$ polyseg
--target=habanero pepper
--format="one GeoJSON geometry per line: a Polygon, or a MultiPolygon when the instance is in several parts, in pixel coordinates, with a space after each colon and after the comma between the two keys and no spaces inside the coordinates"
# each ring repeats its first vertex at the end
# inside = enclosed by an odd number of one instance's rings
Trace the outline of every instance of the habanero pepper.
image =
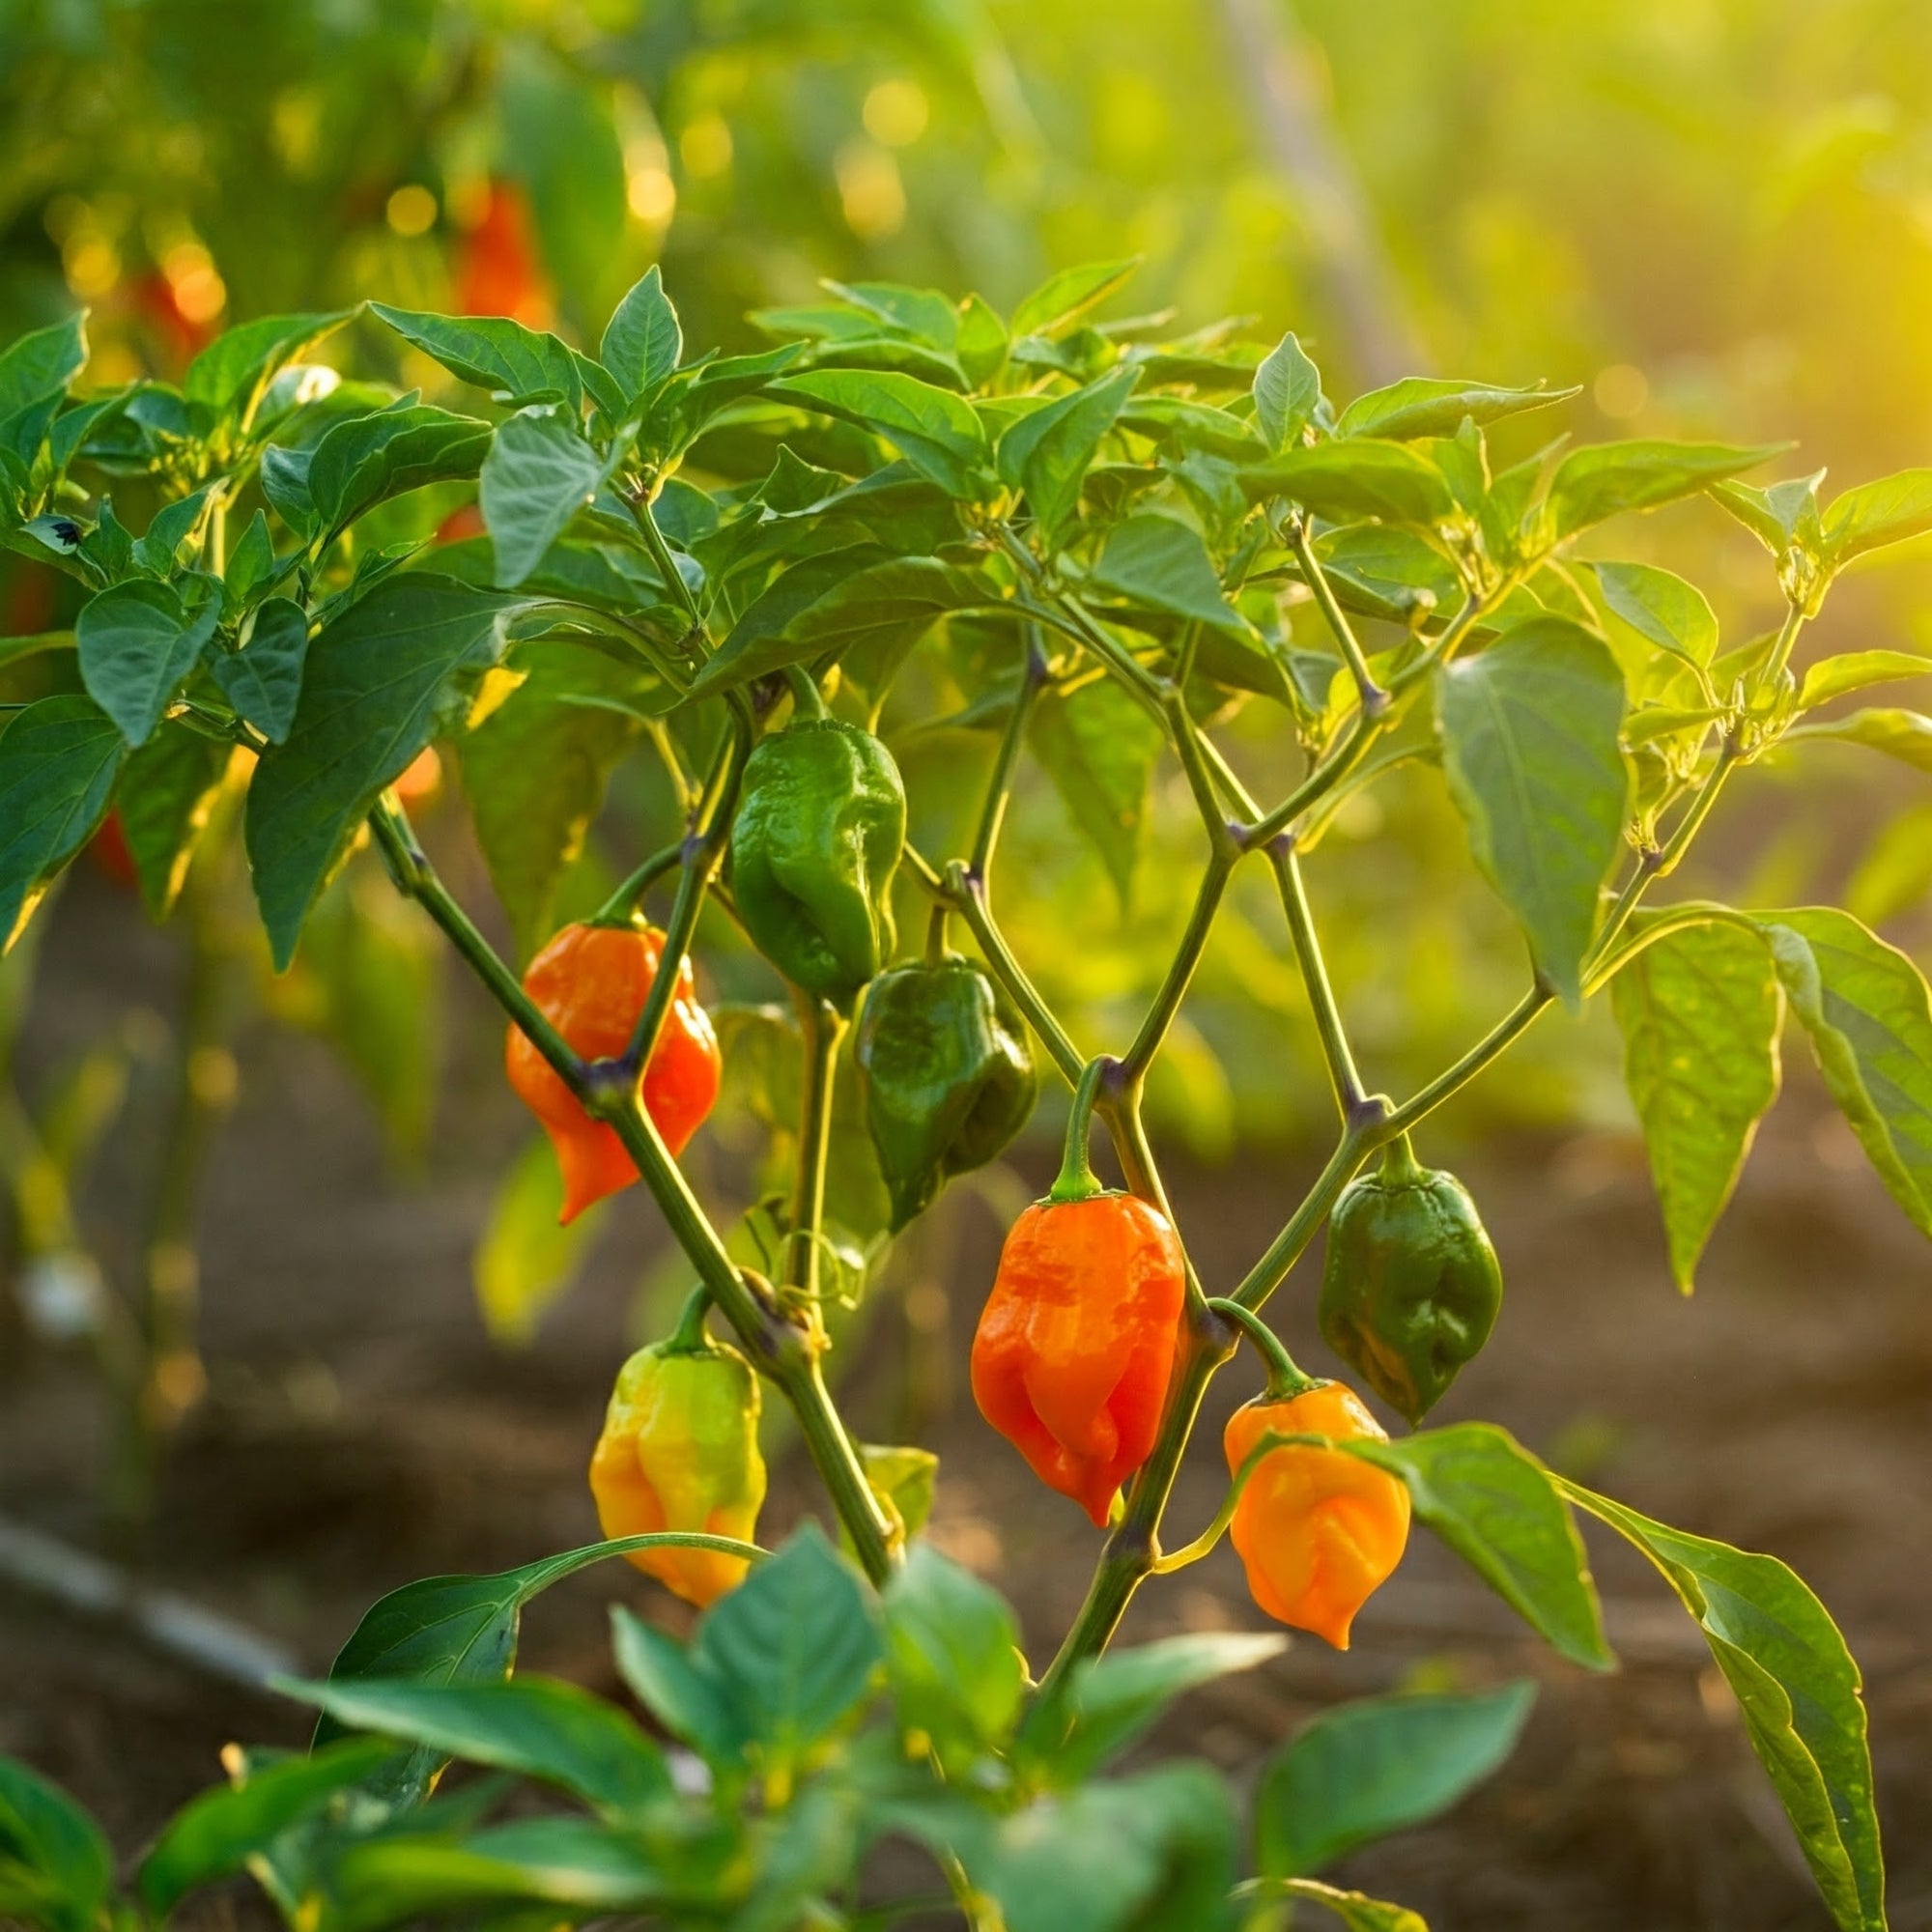
{"type": "MultiPolygon", "coordinates": [[[[1339,1651],[1349,1649],[1351,1622],[1369,1596],[1394,1572],[1405,1550],[1411,1514],[1408,1490],[1397,1477],[1341,1449],[1284,1443],[1262,1452],[1240,1491],[1229,1528],[1257,1606],[1279,1622],[1319,1634],[1339,1651]]],[[[1356,1395],[1343,1383],[1303,1379],[1299,1392],[1284,1397],[1271,1393],[1237,1409],[1225,1428],[1224,1447],[1231,1477],[1236,1477],[1269,1433],[1319,1435],[1338,1440],[1386,1440],[1385,1434],[1356,1395]]]]}
{"type": "MultiPolygon", "coordinates": [[[[766,1469],[756,1440],[761,1399],[756,1374],[734,1348],[709,1341],[702,1333],[702,1302],[673,1336],[634,1352],[619,1372],[589,1468],[589,1483],[606,1538],[669,1531],[698,1532],[751,1542],[766,1490],[766,1469]]],[[[749,1560],[705,1549],[666,1548],[631,1552],[626,1560],[701,1609],[744,1579],[749,1560]]]]}
{"type": "Polygon", "coordinates": [[[1099,1188],[1086,1160],[1085,1138],[1099,1067],[1097,1060],[1083,1078],[1069,1123],[1065,1163],[1051,1192],[1023,1212],[1006,1237],[994,1285],[978,1326],[971,1356],[971,1385],[983,1417],[1017,1448],[1042,1482],[1078,1502],[1097,1526],[1105,1527],[1115,1494],[1147,1459],[1156,1440],[1175,1359],[1185,1294],[1185,1261],[1175,1228],[1156,1207],[1131,1194],[1099,1188]]]}
{"type": "Polygon", "coordinates": [[[889,889],[903,847],[906,807],[902,780],[887,748],[867,731],[829,717],[807,717],[761,740],[748,758],[730,841],[730,878],[737,911],[758,950],[791,982],[848,1010],[857,991],[878,974],[891,955],[895,937],[889,889]]]}
{"type": "MultiPolygon", "coordinates": [[[[587,1061],[617,1058],[625,1051],[660,968],[665,935],[656,928],[576,923],[563,927],[533,959],[522,981],[527,994],[574,1051],[587,1061]]],[[[513,1024],[506,1034],[506,1071],[511,1087],[538,1118],[555,1150],[565,1185],[561,1220],[567,1223],[590,1204],[636,1181],[639,1171],[611,1124],[591,1118],[535,1046],[513,1024]]],[[[678,1155],[716,1101],[722,1058],[709,1016],[697,1002],[689,957],[679,962],[676,989],[640,1082],[643,1106],[672,1156],[678,1155]]]]}
{"type": "Polygon", "coordinates": [[[947,1179],[993,1160],[1028,1122],[1037,1096],[1037,1079],[1023,1022],[1011,1010],[987,974],[968,959],[950,955],[882,973],[867,988],[855,1037],[855,1057],[869,1134],[893,1206],[892,1232],[896,1232],[931,1203],[947,1179]]]}
{"type": "Polygon", "coordinates": [[[1359,1177],[1345,1189],[1331,1215],[1319,1306],[1320,1328],[1328,1346],[1411,1424],[1419,1422],[1489,1339],[1497,1317],[1503,1288],[1499,1264],[1472,1199],[1452,1174],[1419,1166],[1405,1135],[1389,1144],[1378,1173],[1359,1177]]]}

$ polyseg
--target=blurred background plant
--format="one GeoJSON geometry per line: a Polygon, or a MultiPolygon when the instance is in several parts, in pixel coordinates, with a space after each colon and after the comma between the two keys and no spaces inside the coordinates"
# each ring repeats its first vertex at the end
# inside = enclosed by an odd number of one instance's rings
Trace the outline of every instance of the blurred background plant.
{"type": "MultiPolygon", "coordinates": [[[[1789,438],[1840,487],[1914,460],[1932,427],[1932,353],[1918,325],[1932,272],[1932,15],[1904,0],[1574,0],[1570,5],[1409,0],[1125,0],[1105,10],[1046,0],[0,0],[0,332],[90,307],[91,385],[179,375],[217,327],[255,315],[379,300],[497,314],[591,339],[617,293],[659,259],[694,341],[755,348],[830,276],[978,288],[1002,307],[1069,261],[1141,256],[1128,305],[1203,327],[1233,314],[1300,330],[1340,396],[1413,370],[1584,385],[1567,419],[1577,434],[1789,438]]],[[[327,1033],[361,1078],[405,1163],[428,1144],[441,1031],[435,959],[409,915],[347,875],[291,980],[272,982],[233,903],[243,883],[231,840],[213,839],[170,916],[179,952],[175,1012],[112,1017],[67,1068],[37,1072],[0,1110],[15,1206],[16,1294],[32,1327],[96,1332],[129,1392],[122,1492],[137,1511],[146,1439],[194,1402],[192,1211],[198,1161],[238,1077],[231,1043],[257,1011],[327,1033]],[[168,1123],[136,1188],[147,1226],[117,1264],[134,1284],[124,1345],[99,1312],[101,1265],[68,1197],[124,1105],[168,1123]]],[[[1428,773],[1339,816],[1312,865],[1334,914],[1330,956],[1365,1050],[1391,1085],[1492,1018],[1518,982],[1520,943],[1468,869],[1438,781],[1428,773]]],[[[1058,1003],[1100,1034],[1130,1006],[1181,916],[1185,871],[1145,846],[1189,814],[1148,810],[1145,773],[1124,772],[1112,831],[1072,810],[1035,768],[1012,849],[1035,885],[1010,935],[1058,1003]]],[[[1321,1075],[1292,968],[1260,903],[1219,930],[1154,1110],[1156,1128],[1202,1156],[1295,1135],[1319,1111],[1321,1075]]],[[[1908,945],[1932,877],[1932,807],[1889,809],[1916,774],[1866,770],[1831,810],[1794,768],[1778,805],[1717,827],[1712,847],[1748,904],[1832,892],[1908,945]]],[[[1606,1020],[1535,1035],[1501,1081],[1458,1103],[1462,1126],[1625,1120],[1606,1020]]],[[[1713,583],[1728,643],[1775,622],[1775,587],[1751,541],[1704,505],[1617,541],[1713,583]]],[[[541,1239],[546,1196],[515,1169],[478,1258],[485,1313],[515,1335],[578,1252],[541,1239]]],[[[1845,587],[1812,647],[1932,644],[1916,560],[1845,587]]],[[[664,838],[669,795],[641,760],[621,771],[560,916],[664,838]]],[[[0,556],[0,633],[32,635],[71,620],[74,587],[22,555],[0,556]]],[[[473,530],[463,488],[423,491],[395,507],[395,540],[473,530]]],[[[726,997],[758,999],[768,988],[721,922],[703,943],[726,997]]],[[[0,647],[1,696],[38,696],[47,662],[0,647]]],[[[404,351],[394,378],[440,391],[442,373],[404,351]]],[[[1505,459],[1535,447],[1535,427],[1497,439],[1505,459]]],[[[921,755],[962,755],[940,732],[921,755]]]]}

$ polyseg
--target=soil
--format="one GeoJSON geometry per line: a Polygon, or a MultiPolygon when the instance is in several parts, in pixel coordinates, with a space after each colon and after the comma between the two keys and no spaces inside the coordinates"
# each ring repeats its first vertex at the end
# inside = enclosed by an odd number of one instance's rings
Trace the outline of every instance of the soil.
{"type": "MultiPolygon", "coordinates": [[[[584,1277],[523,1352],[493,1349],[476,1318],[468,1264],[495,1175],[524,1127],[491,1071],[492,1018],[463,991],[433,1173],[413,1188],[389,1176],[365,1107],[320,1043],[262,1028],[243,1041],[242,1104],[222,1135],[202,1215],[209,1395],[174,1445],[139,1562],[145,1579],[240,1621],[318,1672],[375,1596],[432,1572],[496,1570],[596,1536],[582,1469],[645,1275],[663,1252],[646,1202],[627,1197],[584,1277]]],[[[1435,1418],[1498,1419],[1539,1452],[1654,1517],[1787,1559],[1833,1610],[1864,1669],[1896,1932],[1932,1927],[1932,1627],[1923,1605],[1932,1543],[1932,1254],[1882,1191],[1814,1086],[1796,1066],[1689,1301],[1671,1290],[1640,1150],[1622,1135],[1493,1142],[1457,1156],[1495,1236],[1510,1290],[1499,1332],[1435,1418]]],[[[1435,1932],[1805,1932],[1830,1925],[1703,1643],[1660,1580],[1623,1547],[1590,1536],[1621,1670],[1597,1677],[1554,1660],[1432,1537],[1419,1533],[1399,1577],[1365,1609],[1347,1656],[1308,1637],[1258,1671],[1194,1694],[1145,1749],[1203,1755],[1245,1782],[1294,1725],[1336,1699],[1410,1683],[1536,1678],[1542,1693],[1522,1746],[1503,1772],[1444,1820],[1350,1858],[1332,1877],[1419,1910],[1435,1932]]],[[[179,1803],[215,1777],[224,1743],[300,1744],[306,1724],[294,1706],[213,1675],[128,1628],[0,1582],[0,1746],[71,1787],[130,1855],[179,1803]]],[[[999,1237],[991,1212],[962,1198],[946,1229],[945,1261],[893,1299],[850,1350],[847,1388],[863,1435],[903,1440],[910,1422],[943,1459],[933,1538],[1016,1600],[1036,1660],[1047,1656],[1076,1607],[1094,1537],[1070,1505],[1042,1492],[975,1413],[959,1367],[999,1237]]],[[[100,1403],[84,1359],[40,1350],[0,1378],[0,1514],[85,1548],[105,1547],[95,1496],[105,1444],[100,1403]]],[[[57,909],[33,1054],[54,1057],[171,961],[165,940],[135,935],[103,888],[85,883],[57,909]]],[[[1314,1160],[1286,1153],[1171,1173],[1178,1211],[1208,1279],[1231,1279],[1266,1242],[1314,1160]]],[[[676,1622],[681,1610],[630,1573],[600,1567],[551,1592],[526,1618],[523,1661],[613,1694],[605,1612],[619,1598],[676,1622]]],[[[1226,1549],[1137,1601],[1124,1635],[1264,1626],[1226,1549]]],[[[1172,1520],[1184,1537],[1219,1500],[1218,1420],[1247,1386],[1232,1372],[1211,1392],[1210,1431],[1182,1477],[1172,1520]]],[[[1277,1316],[1309,1367],[1327,1366],[1309,1331],[1307,1263],[1277,1316]]],[[[810,1477],[793,1455],[778,1469],[768,1531],[811,1504],[810,1477]]],[[[201,1923],[254,1919],[241,1894],[205,1907],[201,1923]]]]}

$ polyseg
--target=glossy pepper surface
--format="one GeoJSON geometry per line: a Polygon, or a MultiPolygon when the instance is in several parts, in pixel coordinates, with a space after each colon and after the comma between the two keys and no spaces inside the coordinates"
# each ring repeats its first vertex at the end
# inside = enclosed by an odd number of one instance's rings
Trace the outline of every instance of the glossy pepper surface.
{"type": "Polygon", "coordinates": [[[730,844],[731,881],[737,910],[756,947],[788,980],[843,1008],[884,967],[895,941],[888,889],[905,838],[905,799],[901,778],[885,745],[866,731],[836,719],[805,719],[759,742],[747,761],[730,844]]]}
{"type": "Polygon", "coordinates": [[[1114,1494],[1146,1460],[1155,1442],[1179,1337],[1185,1288],[1185,1262],[1174,1228],[1159,1209],[1130,1194],[1108,1191],[1078,1200],[1036,1202],[1023,1212],[1007,1236],[994,1286],[979,1324],[970,1362],[975,1401],[989,1423],[1012,1442],[1043,1483],[1079,1502],[1097,1525],[1105,1525],[1114,1494]]]}
{"type": "MultiPolygon", "coordinates": [[[[1263,1453],[1237,1500],[1230,1530],[1257,1605],[1282,1623],[1318,1634],[1339,1650],[1349,1648],[1351,1622],[1363,1604],[1397,1567],[1406,1547],[1410,1518],[1410,1495],[1399,1478],[1339,1449],[1287,1444],[1263,1453]]],[[[1226,1427],[1223,1445],[1232,1477],[1269,1432],[1321,1435],[1336,1439],[1386,1439],[1385,1434],[1355,1394],[1341,1382],[1320,1382],[1292,1398],[1252,1402],[1236,1411],[1226,1427]]]]}
{"type": "Polygon", "coordinates": [[[860,1017],[854,1047],[868,1130],[891,1199],[895,1233],[927,1206],[947,1179],[993,1160],[1028,1121],[1037,1096],[1037,1079],[1023,1024],[980,968],[964,958],[951,957],[888,970],[869,984],[860,1017]]]}
{"type": "MultiPolygon", "coordinates": [[[[655,929],[574,924],[564,927],[532,961],[522,982],[526,992],[570,1046],[587,1061],[622,1056],[661,965],[664,934],[655,929]]],[[[564,1183],[563,1221],[639,1178],[636,1167],[611,1125],[590,1118],[558,1075],[514,1024],[506,1036],[506,1070],[512,1088],[540,1120],[556,1152],[564,1183]]],[[[697,1001],[689,958],[679,962],[677,988],[642,1079],[642,1103],[672,1155],[679,1154],[717,1098],[721,1067],[720,1049],[709,1017],[697,1001]]]]}
{"type": "Polygon", "coordinates": [[[1451,1174],[1418,1166],[1404,1140],[1392,1143],[1378,1172],[1359,1177],[1345,1189],[1332,1213],[1319,1308],[1321,1334],[1332,1350],[1412,1424],[1422,1418],[1488,1340],[1497,1317],[1503,1288],[1499,1264],[1471,1197],[1451,1174]]]}
{"type": "MultiPolygon", "coordinates": [[[[766,1470],[756,1442],[761,1391],[755,1375],[741,1353],[725,1345],[680,1348],[675,1340],[647,1346],[632,1355],[619,1372],[588,1475],[604,1535],[611,1538],[669,1530],[704,1533],[752,1542],[766,1488],[766,1470]]],[[[701,1608],[743,1580],[747,1560],[699,1549],[661,1548],[634,1552],[626,1560],[701,1608]]]]}

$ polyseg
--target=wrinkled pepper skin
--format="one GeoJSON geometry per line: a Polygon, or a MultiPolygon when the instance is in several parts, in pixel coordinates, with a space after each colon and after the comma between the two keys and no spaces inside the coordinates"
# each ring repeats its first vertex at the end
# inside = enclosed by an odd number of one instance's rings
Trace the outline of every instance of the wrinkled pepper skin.
{"type": "Polygon", "coordinates": [[[947,1179],[995,1159],[1026,1123],[1037,1095],[1037,1074],[1023,1023],[1002,998],[988,975],[967,959],[951,958],[895,968],[877,977],[867,992],[855,1037],[855,1056],[869,1133],[893,1206],[892,1232],[896,1232],[930,1204],[947,1179]]]}
{"type": "MultiPolygon", "coordinates": [[[[524,989],[572,1048],[588,1061],[622,1056],[660,966],[665,934],[657,929],[573,924],[565,927],[535,956],[524,978],[524,989]]],[[[590,1118],[542,1055],[513,1024],[506,1035],[506,1069],[510,1085],[541,1122],[556,1152],[565,1185],[561,1220],[567,1223],[591,1203],[637,1180],[639,1172],[611,1125],[590,1118]]],[[[689,958],[680,962],[677,988],[642,1080],[642,1103],[673,1157],[678,1154],[714,1105],[720,1086],[721,1053],[709,1016],[697,1002],[689,958]]]]}
{"type": "Polygon", "coordinates": [[[1319,1307],[1320,1328],[1329,1347],[1412,1425],[1425,1416],[1488,1340],[1497,1317],[1502,1293],[1501,1269],[1472,1199],[1452,1175],[1400,1158],[1353,1180],[1341,1196],[1331,1216],[1319,1307]]]}
{"type": "MultiPolygon", "coordinates": [[[[1264,1454],[1240,1494],[1230,1528],[1257,1606],[1284,1624],[1319,1634],[1338,1650],[1349,1649],[1351,1621],[1369,1596],[1394,1572],[1405,1550],[1410,1520],[1410,1494],[1399,1478],[1341,1450],[1286,1444],[1264,1454]]],[[[1237,1410],[1225,1428],[1224,1447],[1231,1477],[1268,1432],[1317,1434],[1339,1439],[1386,1439],[1385,1434],[1355,1394],[1342,1383],[1322,1382],[1287,1401],[1256,1401],[1237,1410]]]]}
{"type": "Polygon", "coordinates": [[[738,913],[758,950],[789,981],[844,1009],[891,956],[895,934],[888,894],[904,844],[905,796],[899,773],[885,746],[867,732],[835,719],[806,719],[759,742],[748,760],[730,843],[731,882],[738,913]]]}
{"type": "MultiPolygon", "coordinates": [[[[755,1374],[738,1350],[716,1343],[698,1351],[682,1351],[662,1341],[633,1353],[618,1375],[589,1470],[589,1483],[606,1538],[667,1531],[695,1531],[752,1542],[768,1479],[756,1439],[761,1392],[755,1374]]],[[[747,1560],[705,1550],[667,1548],[633,1552],[627,1560],[700,1609],[743,1580],[747,1560]]]]}
{"type": "Polygon", "coordinates": [[[1016,1447],[1042,1482],[1080,1503],[1096,1525],[1105,1526],[1115,1493],[1146,1460],[1155,1442],[1178,1343],[1184,1296],[1185,1264],[1175,1229],[1157,1208],[1132,1195],[1105,1191],[1084,1200],[1030,1205],[1009,1231],[973,1346],[970,1374],[975,1397],[984,1418],[1016,1447]]]}

